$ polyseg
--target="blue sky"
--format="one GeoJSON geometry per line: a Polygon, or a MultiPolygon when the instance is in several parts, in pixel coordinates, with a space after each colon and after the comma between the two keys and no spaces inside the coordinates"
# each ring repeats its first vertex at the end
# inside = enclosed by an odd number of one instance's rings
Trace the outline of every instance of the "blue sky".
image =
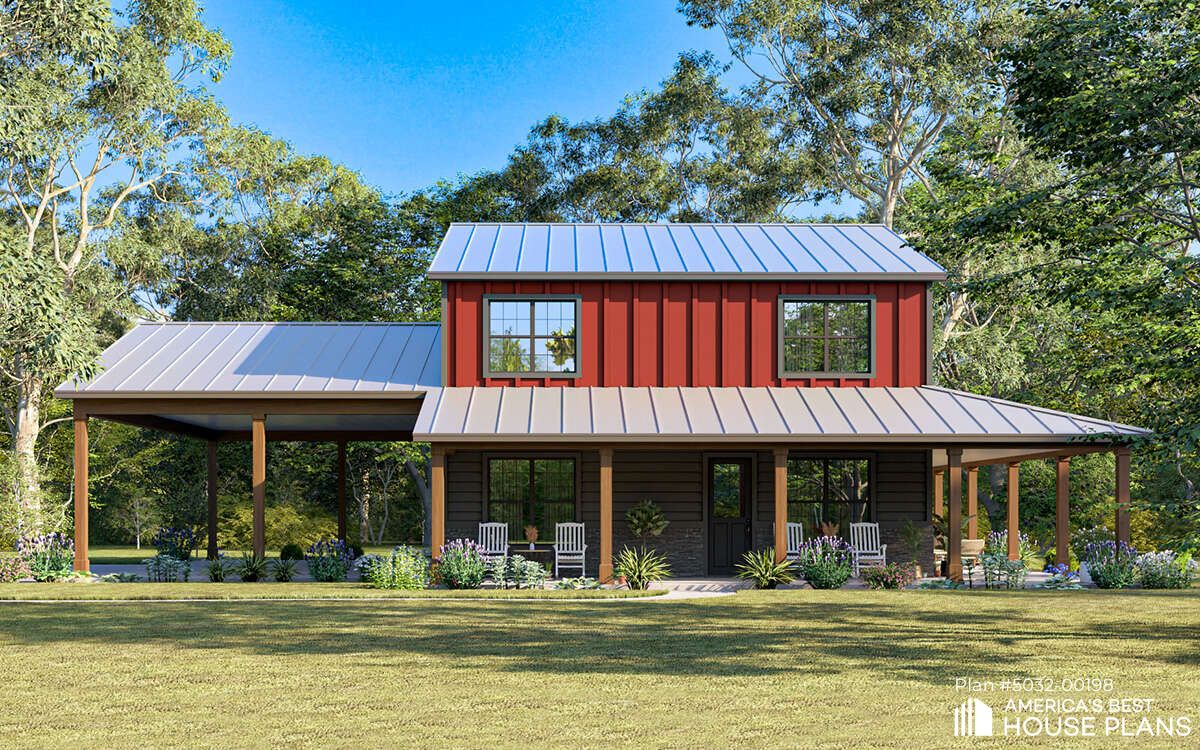
{"type": "Polygon", "coordinates": [[[720,33],[688,27],[675,9],[675,0],[613,0],[590,2],[507,0],[488,2],[323,2],[267,0],[209,0],[203,17],[233,44],[231,69],[214,90],[237,122],[250,123],[292,143],[303,153],[321,153],[360,172],[368,182],[391,194],[412,190],[460,174],[502,166],[511,149],[524,141],[531,125],[553,112],[575,121],[613,113],[625,95],[655,86],[669,74],[679,51],[703,48],[724,54],[725,45],[720,33]]]}

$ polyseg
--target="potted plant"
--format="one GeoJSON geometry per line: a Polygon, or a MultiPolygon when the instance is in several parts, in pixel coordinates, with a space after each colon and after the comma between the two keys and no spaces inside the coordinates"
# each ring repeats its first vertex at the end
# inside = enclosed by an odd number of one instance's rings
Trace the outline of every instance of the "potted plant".
{"type": "Polygon", "coordinates": [[[531,550],[535,549],[535,544],[538,538],[538,529],[536,525],[530,524],[524,526],[524,536],[529,545],[529,549],[531,550]]]}
{"type": "Polygon", "coordinates": [[[919,562],[921,549],[925,540],[924,530],[908,519],[900,528],[899,534],[909,553],[913,574],[918,579],[922,577],[922,570],[919,562]]]}
{"type": "Polygon", "coordinates": [[[837,521],[821,521],[818,526],[822,536],[831,537],[836,537],[839,535],[840,525],[837,521]]]}

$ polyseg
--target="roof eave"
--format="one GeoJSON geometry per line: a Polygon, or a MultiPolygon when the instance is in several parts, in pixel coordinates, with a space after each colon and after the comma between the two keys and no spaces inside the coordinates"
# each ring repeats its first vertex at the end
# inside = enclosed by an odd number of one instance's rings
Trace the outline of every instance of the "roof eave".
{"type": "Polygon", "coordinates": [[[577,280],[600,281],[623,280],[749,281],[910,281],[939,282],[948,279],[946,272],[826,273],[746,272],[661,272],[657,273],[592,271],[588,272],[489,272],[429,271],[427,278],[440,281],[527,280],[549,280],[566,281],[577,280]]]}

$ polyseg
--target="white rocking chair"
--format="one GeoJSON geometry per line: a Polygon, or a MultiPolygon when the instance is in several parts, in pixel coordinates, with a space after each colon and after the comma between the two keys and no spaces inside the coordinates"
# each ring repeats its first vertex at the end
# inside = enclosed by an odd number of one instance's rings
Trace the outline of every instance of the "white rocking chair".
{"type": "Polygon", "coordinates": [[[581,523],[557,523],[555,529],[556,540],[554,545],[555,559],[554,567],[556,576],[561,577],[561,569],[565,567],[578,569],[580,577],[585,575],[585,554],[586,550],[585,535],[585,525],[581,523]]]}
{"type": "Polygon", "coordinates": [[[498,560],[505,560],[508,555],[509,538],[508,523],[490,522],[479,524],[478,544],[481,548],[481,554],[485,562],[490,564],[498,560]]]}
{"type": "Polygon", "coordinates": [[[793,562],[799,561],[801,547],[804,541],[803,526],[801,523],[787,522],[787,540],[786,559],[793,562]]]}
{"type": "Polygon", "coordinates": [[[863,523],[850,523],[851,537],[851,545],[853,552],[853,575],[857,578],[864,563],[872,565],[877,564],[886,565],[886,544],[880,544],[880,535],[878,523],[863,522],[863,523]]]}

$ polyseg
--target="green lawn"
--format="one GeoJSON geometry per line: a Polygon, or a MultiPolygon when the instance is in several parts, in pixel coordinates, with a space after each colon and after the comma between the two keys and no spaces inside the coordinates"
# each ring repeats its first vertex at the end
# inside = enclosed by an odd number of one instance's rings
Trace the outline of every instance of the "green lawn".
{"type": "Polygon", "coordinates": [[[465,590],[434,589],[411,591],[374,589],[362,583],[313,583],[309,582],[277,583],[272,582],[244,583],[234,581],[222,583],[195,582],[185,583],[58,583],[51,584],[17,583],[0,583],[0,601],[85,601],[89,600],[134,601],[173,599],[238,600],[395,599],[604,599],[635,598],[666,594],[664,590],[638,591],[605,589],[585,590],[527,589],[487,589],[465,590]]]}
{"type": "MultiPolygon", "coordinates": [[[[1114,680],[1113,698],[1154,698],[1155,715],[1188,714],[1200,732],[1200,596],[1195,592],[872,592],[764,591],[689,601],[265,601],[48,603],[0,602],[0,653],[9,697],[0,711],[0,746],[265,746],[666,747],[1185,747],[1193,739],[1021,740],[954,740],[950,710],[966,698],[952,686],[955,678],[1094,677],[1114,680]]],[[[993,693],[979,696],[995,705],[1002,703],[993,693]]]]}

